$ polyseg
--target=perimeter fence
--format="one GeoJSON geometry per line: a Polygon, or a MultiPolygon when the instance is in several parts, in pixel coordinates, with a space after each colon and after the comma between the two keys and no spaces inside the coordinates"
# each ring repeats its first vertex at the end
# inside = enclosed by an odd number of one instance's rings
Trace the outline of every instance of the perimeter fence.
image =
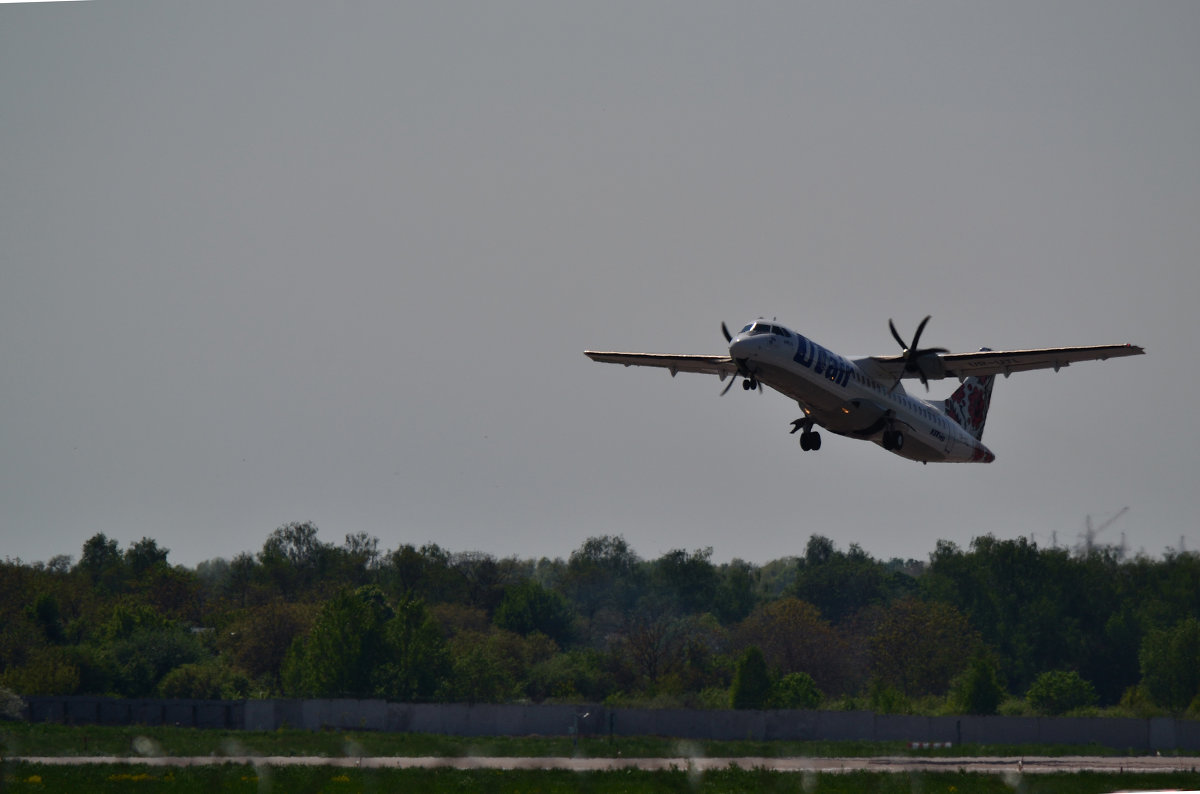
{"type": "Polygon", "coordinates": [[[144,699],[135,700],[80,696],[25,696],[30,721],[85,725],[173,725],[210,729],[270,731],[285,728],[316,730],[362,730],[472,736],[576,735],[625,737],[650,735],[702,740],[893,741],[963,744],[1039,744],[1094,745],[1130,751],[1200,751],[1200,722],[1170,718],[1105,718],[969,716],[932,717],[878,714],[864,711],[630,709],[588,705],[421,704],[349,699],[276,699],[228,701],[144,699]]]}

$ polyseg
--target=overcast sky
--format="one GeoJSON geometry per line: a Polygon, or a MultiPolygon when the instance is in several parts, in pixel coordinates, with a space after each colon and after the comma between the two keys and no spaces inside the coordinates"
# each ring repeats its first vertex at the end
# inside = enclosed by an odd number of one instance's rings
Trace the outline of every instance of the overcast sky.
{"type": "MultiPolygon", "coordinates": [[[[366,531],[389,550],[407,542],[525,557],[566,556],[590,535],[622,534],[643,557],[712,546],[714,561],[799,555],[813,532],[882,557],[926,557],[940,538],[965,546],[982,533],[1075,545],[1085,525],[1131,509],[1098,538],[1157,556],[1168,547],[1200,549],[1197,421],[1200,243],[1200,7],[1194,2],[819,3],[715,2],[168,3],[108,2],[0,6],[0,556],[32,561],[73,554],[98,531],[122,544],[151,536],[183,565],[258,549],[276,526],[312,520],[329,543],[366,531]],[[728,393],[715,378],[592,363],[583,349],[723,354],[720,326],[770,316],[846,356],[898,353],[887,318],[908,333],[932,313],[923,343],[961,350],[1135,342],[1149,355],[999,379],[983,441],[998,455],[993,465],[921,465],[828,433],[820,453],[804,453],[788,431],[799,410],[780,394],[728,393]]],[[[956,383],[934,382],[931,397],[946,397],[956,383]]]]}

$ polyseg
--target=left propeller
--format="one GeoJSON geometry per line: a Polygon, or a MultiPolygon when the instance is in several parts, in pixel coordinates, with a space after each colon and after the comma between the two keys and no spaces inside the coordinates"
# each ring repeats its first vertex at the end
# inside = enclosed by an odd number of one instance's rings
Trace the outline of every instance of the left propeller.
{"type": "MultiPolygon", "coordinates": [[[[747,368],[747,359],[733,359],[738,370],[738,374],[744,378],[743,383],[743,389],[747,391],[756,388],[761,393],[763,392],[762,385],[747,368]]],[[[727,343],[732,343],[733,337],[725,322],[721,321],[721,329],[724,337],[727,343]]],[[[731,375],[729,382],[721,392],[721,396],[724,396],[732,387],[736,378],[731,375]]]]}

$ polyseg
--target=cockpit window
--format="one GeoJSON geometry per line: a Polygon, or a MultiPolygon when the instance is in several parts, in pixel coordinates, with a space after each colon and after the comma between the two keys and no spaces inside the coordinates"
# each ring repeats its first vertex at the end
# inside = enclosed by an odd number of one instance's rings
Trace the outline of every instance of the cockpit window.
{"type": "Polygon", "coordinates": [[[741,329],[740,333],[752,336],[768,334],[791,338],[793,334],[785,328],[760,321],[746,325],[741,329]]]}

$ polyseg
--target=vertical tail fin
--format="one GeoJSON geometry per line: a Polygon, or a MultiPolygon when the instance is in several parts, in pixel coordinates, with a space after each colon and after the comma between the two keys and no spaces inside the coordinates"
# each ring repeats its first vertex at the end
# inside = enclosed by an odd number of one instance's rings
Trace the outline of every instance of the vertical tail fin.
{"type": "Polygon", "coordinates": [[[946,413],[955,421],[975,437],[976,441],[981,439],[990,403],[991,396],[995,375],[967,378],[951,397],[944,401],[946,413]]]}

